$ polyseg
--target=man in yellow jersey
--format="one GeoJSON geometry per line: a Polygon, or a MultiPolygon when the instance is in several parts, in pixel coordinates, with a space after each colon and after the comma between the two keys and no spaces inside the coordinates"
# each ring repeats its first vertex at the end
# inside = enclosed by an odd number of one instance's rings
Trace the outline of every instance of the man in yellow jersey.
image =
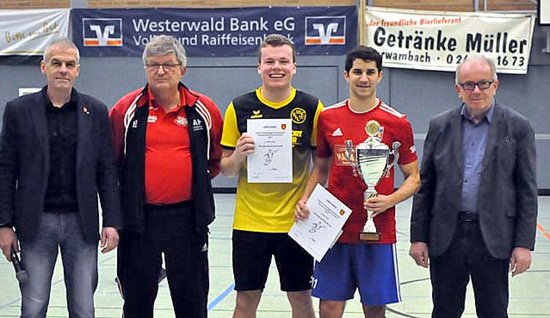
{"type": "Polygon", "coordinates": [[[318,116],[323,106],[319,99],[309,94],[297,90],[291,86],[291,80],[296,71],[296,53],[293,43],[282,35],[269,35],[260,46],[258,72],[262,80],[262,86],[256,90],[236,98],[231,102],[226,112],[221,144],[223,148],[221,171],[226,176],[239,176],[237,189],[235,218],[233,228],[233,269],[237,294],[236,305],[233,318],[256,317],[256,312],[267,277],[272,256],[274,256],[279,271],[281,290],[286,291],[291,306],[293,318],[311,318],[315,317],[310,295],[310,282],[313,266],[313,258],[287,235],[293,223],[294,206],[302,195],[308,178],[312,152],[316,144],[316,126],[318,116]],[[254,138],[247,131],[247,119],[268,119],[283,118],[292,120],[292,148],[293,174],[291,183],[249,183],[247,179],[246,157],[254,152],[255,146],[254,138]]]}

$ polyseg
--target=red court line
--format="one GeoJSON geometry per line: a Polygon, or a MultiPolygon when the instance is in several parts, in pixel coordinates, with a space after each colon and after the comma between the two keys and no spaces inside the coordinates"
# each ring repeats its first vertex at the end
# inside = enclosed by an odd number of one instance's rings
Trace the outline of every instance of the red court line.
{"type": "Polygon", "coordinates": [[[537,226],[540,231],[545,235],[548,240],[550,240],[550,235],[540,223],[537,223],[537,226]]]}

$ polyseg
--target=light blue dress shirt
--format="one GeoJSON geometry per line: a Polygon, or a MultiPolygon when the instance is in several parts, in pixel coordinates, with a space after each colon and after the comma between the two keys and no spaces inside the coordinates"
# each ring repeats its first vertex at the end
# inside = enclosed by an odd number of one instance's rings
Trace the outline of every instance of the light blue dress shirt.
{"type": "Polygon", "coordinates": [[[494,102],[484,118],[477,124],[474,123],[465,105],[463,105],[461,113],[462,117],[462,137],[463,163],[462,198],[461,211],[467,211],[478,212],[478,193],[482,168],[482,163],[487,143],[489,129],[494,110],[494,102]]]}

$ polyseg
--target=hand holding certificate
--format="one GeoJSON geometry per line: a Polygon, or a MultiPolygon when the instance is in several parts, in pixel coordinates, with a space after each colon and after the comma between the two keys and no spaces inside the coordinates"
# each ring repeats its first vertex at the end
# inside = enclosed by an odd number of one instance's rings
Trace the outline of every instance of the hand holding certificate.
{"type": "Polygon", "coordinates": [[[318,261],[321,261],[328,250],[340,236],[342,227],[351,213],[351,209],[344,204],[322,186],[317,184],[306,204],[311,213],[306,220],[296,222],[288,233],[296,242],[318,261]]]}
{"type": "Polygon", "coordinates": [[[292,123],[290,119],[254,119],[247,121],[247,132],[253,136],[255,144],[255,152],[247,157],[247,175],[249,183],[292,183],[292,123]]]}

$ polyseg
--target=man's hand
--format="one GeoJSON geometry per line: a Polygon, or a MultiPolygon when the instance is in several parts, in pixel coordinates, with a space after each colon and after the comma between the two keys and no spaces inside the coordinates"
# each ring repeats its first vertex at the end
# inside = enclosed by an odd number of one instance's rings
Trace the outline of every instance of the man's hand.
{"type": "Polygon", "coordinates": [[[299,200],[295,207],[294,220],[297,221],[301,221],[305,220],[309,217],[310,213],[310,211],[306,205],[307,200],[303,199],[302,199],[300,200],[299,200]]]}
{"type": "Polygon", "coordinates": [[[19,246],[17,237],[14,230],[10,227],[1,227],[0,230],[0,247],[2,250],[2,252],[8,261],[11,261],[11,248],[13,247],[16,252],[19,251],[19,246]]]}
{"type": "Polygon", "coordinates": [[[425,268],[428,268],[429,264],[429,260],[428,247],[427,243],[423,242],[413,242],[410,247],[409,254],[415,261],[418,266],[421,266],[425,268]]]}
{"type": "Polygon", "coordinates": [[[102,229],[101,244],[101,248],[102,248],[101,252],[105,254],[116,248],[118,246],[119,238],[118,232],[116,228],[112,227],[106,227],[102,229]]]}
{"type": "Polygon", "coordinates": [[[526,271],[530,268],[531,260],[532,260],[531,256],[531,252],[528,248],[516,247],[512,252],[510,262],[510,271],[512,272],[512,276],[515,276],[521,274],[526,271]]]}
{"type": "Polygon", "coordinates": [[[382,213],[384,212],[395,205],[395,202],[393,201],[391,196],[385,195],[378,195],[376,196],[368,199],[364,201],[364,207],[366,210],[373,211],[372,217],[376,217],[377,215],[382,213]]]}
{"type": "Polygon", "coordinates": [[[247,133],[243,133],[238,139],[233,154],[237,159],[239,162],[243,162],[246,158],[247,155],[252,154],[254,153],[255,147],[254,139],[253,139],[252,135],[251,135],[247,133]]]}

